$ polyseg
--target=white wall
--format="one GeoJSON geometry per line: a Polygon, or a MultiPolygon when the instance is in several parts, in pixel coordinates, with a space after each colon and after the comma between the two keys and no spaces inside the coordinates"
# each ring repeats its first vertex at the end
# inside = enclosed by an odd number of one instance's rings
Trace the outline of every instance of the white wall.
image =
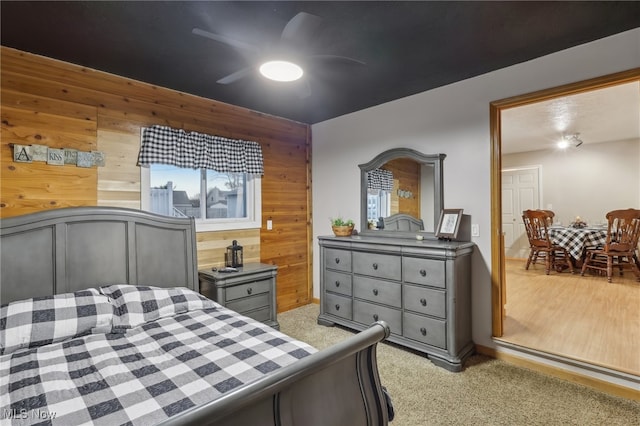
{"type": "Polygon", "coordinates": [[[637,163],[640,152],[640,138],[635,140],[615,141],[593,144],[584,144],[577,148],[570,148],[565,151],[553,150],[543,150],[502,156],[502,165],[504,169],[536,165],[541,165],[541,194],[542,198],[540,208],[550,208],[556,213],[555,220],[567,225],[578,216],[590,223],[604,222],[606,213],[611,210],[629,208],[640,208],[640,168],[637,163]]]}
{"type": "Polygon", "coordinates": [[[317,236],[332,234],[328,218],[339,215],[355,219],[360,230],[360,171],[357,165],[368,161],[382,151],[396,147],[408,147],[427,153],[445,153],[444,168],[444,195],[446,208],[463,208],[480,227],[480,237],[473,238],[477,248],[473,261],[473,293],[472,314],[474,343],[494,348],[491,338],[491,309],[490,166],[489,103],[493,101],[625,70],[640,67],[640,28],[630,31],[480,76],[323,122],[312,126],[313,144],[312,168],[313,172],[314,264],[314,297],[319,297],[319,273],[317,236]]]}

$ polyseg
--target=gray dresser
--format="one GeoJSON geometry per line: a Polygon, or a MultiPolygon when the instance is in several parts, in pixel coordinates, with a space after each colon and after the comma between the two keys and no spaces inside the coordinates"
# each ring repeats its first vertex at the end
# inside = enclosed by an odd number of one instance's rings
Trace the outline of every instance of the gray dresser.
{"type": "Polygon", "coordinates": [[[200,292],[205,296],[232,310],[260,321],[274,328],[279,329],[279,325],[277,321],[276,298],[276,284],[277,266],[258,263],[250,263],[238,268],[238,272],[223,272],[208,270],[199,270],[199,276],[200,292]]]}
{"type": "Polygon", "coordinates": [[[465,360],[474,350],[471,332],[471,256],[475,244],[468,242],[449,242],[434,240],[419,241],[410,239],[366,236],[338,237],[319,237],[320,251],[320,314],[317,323],[329,326],[337,324],[356,330],[363,330],[375,321],[383,320],[390,326],[392,335],[386,340],[425,353],[432,362],[451,371],[461,371],[465,360]]]}

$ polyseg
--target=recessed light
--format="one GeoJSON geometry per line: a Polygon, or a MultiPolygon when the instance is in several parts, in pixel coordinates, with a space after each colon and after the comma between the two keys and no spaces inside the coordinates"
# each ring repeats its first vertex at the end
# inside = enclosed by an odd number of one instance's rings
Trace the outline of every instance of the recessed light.
{"type": "Polygon", "coordinates": [[[289,61],[276,60],[274,61],[269,61],[262,64],[259,69],[260,73],[267,78],[277,81],[284,82],[288,82],[297,80],[302,77],[303,71],[301,67],[289,61]]]}

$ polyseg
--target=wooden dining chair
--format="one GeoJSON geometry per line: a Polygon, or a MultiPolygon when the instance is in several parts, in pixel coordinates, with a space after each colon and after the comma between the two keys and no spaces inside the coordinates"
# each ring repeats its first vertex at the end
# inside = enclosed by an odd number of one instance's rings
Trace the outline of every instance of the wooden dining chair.
{"type": "Polygon", "coordinates": [[[573,265],[565,248],[557,245],[552,242],[549,236],[548,228],[551,224],[553,220],[553,214],[545,210],[524,210],[522,217],[530,246],[530,251],[525,268],[527,271],[531,263],[535,264],[538,257],[543,256],[545,259],[545,271],[548,276],[552,267],[560,273],[565,266],[573,273],[574,272],[573,265]]]}
{"type": "Polygon", "coordinates": [[[640,282],[640,270],[638,256],[638,244],[640,237],[640,210],[636,209],[612,210],[606,214],[607,224],[607,233],[605,245],[594,249],[587,250],[587,254],[581,270],[581,275],[583,275],[587,269],[592,269],[597,271],[606,272],[608,283],[612,282],[613,269],[617,268],[622,276],[625,269],[629,269],[636,275],[636,280],[640,282]]]}

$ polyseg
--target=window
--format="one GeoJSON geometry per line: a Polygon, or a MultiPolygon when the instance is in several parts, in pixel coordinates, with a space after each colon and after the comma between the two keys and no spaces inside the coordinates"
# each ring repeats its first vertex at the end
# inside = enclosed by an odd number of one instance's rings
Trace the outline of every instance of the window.
{"type": "Polygon", "coordinates": [[[215,136],[157,125],[141,129],[141,147],[137,162],[141,169],[141,209],[168,216],[195,218],[197,231],[209,231],[256,228],[261,228],[261,177],[264,172],[261,146],[256,142],[215,136]]]}
{"type": "Polygon", "coordinates": [[[222,172],[206,169],[190,169],[161,164],[153,164],[142,168],[142,209],[159,214],[177,217],[195,217],[197,231],[209,231],[235,229],[261,228],[261,188],[259,176],[244,173],[222,172]]]}
{"type": "Polygon", "coordinates": [[[390,202],[391,194],[389,191],[378,189],[368,189],[367,194],[367,219],[377,221],[381,217],[385,217],[390,215],[390,202]]]}

